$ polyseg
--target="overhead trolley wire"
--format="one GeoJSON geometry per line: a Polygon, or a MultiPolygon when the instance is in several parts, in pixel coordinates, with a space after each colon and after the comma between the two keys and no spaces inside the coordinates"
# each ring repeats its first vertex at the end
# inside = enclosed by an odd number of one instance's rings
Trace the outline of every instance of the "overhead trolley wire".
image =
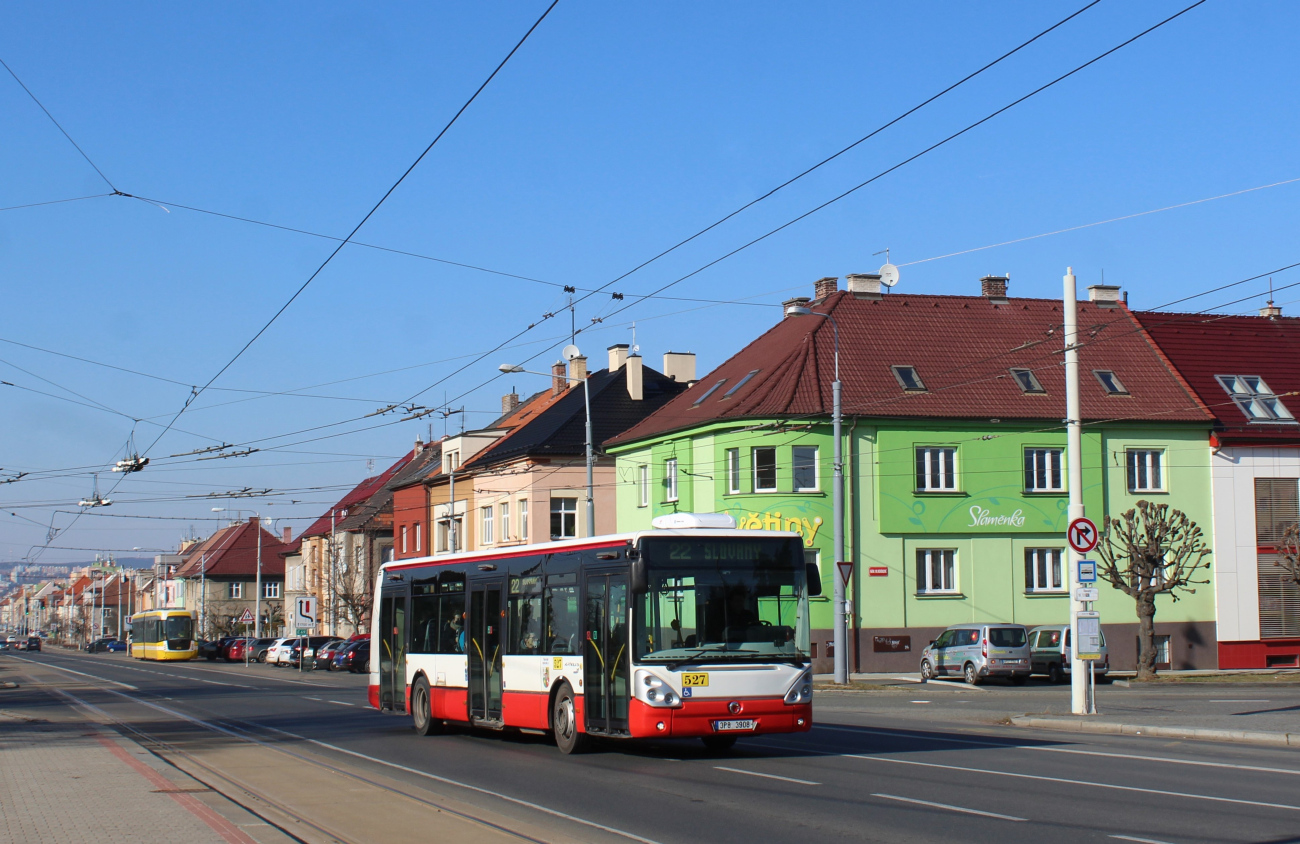
{"type": "MultiPolygon", "coordinates": [[[[1047,90],[1178,18],[1207,1],[1198,0],[1190,5],[1063,74],[905,159],[849,189],[730,251],[718,258],[654,290],[651,295],[656,295],[761,242],[787,228],[838,202],[891,173],[960,137],[1042,92],[1047,90]]],[[[634,306],[640,302],[631,302],[609,315],[615,315],[634,306]]]]}

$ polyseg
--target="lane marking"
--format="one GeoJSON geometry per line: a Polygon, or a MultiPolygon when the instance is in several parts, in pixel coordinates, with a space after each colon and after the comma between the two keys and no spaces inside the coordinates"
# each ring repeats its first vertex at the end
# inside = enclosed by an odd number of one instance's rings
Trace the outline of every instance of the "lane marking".
{"type": "Polygon", "coordinates": [[[989,747],[1008,748],[1016,748],[1022,745],[990,740],[975,740],[925,735],[913,735],[892,731],[854,727],[842,727],[814,724],[813,730],[825,730],[829,731],[879,735],[899,739],[923,740],[936,742],[966,744],[989,747]]]}
{"type": "Polygon", "coordinates": [[[1213,703],[1269,703],[1269,700],[1255,699],[1211,699],[1206,702],[1213,703]]]}
{"type": "Polygon", "coordinates": [[[304,699],[320,702],[324,702],[324,699],[316,697],[304,696],[303,695],[304,699]]]}
{"type": "Polygon", "coordinates": [[[789,777],[775,775],[722,766],[713,766],[717,770],[724,771],[764,778],[777,780],[805,785],[816,786],[822,783],[789,777]]]}
{"type": "Polygon", "coordinates": [[[42,661],[41,662],[11,655],[11,658],[17,659],[35,665],[40,665],[77,675],[97,680],[101,682],[116,685],[135,691],[139,691],[138,687],[132,685],[63,667],[42,661]]]}
{"type": "Polygon", "coordinates": [[[776,745],[753,743],[753,746],[762,746],[785,751],[824,756],[833,756],[869,761],[1006,777],[1094,787],[1098,788],[1201,800],[1295,811],[1300,811],[1300,806],[1242,799],[1130,786],[1074,779],[942,764],[855,754],[841,754],[818,751],[793,751],[789,748],[776,745]]]}
{"type": "Polygon", "coordinates": [[[325,702],[328,702],[334,704],[349,706],[356,706],[356,704],[341,701],[333,700],[329,700],[325,702]]]}
{"type": "Polygon", "coordinates": [[[1108,835],[1109,838],[1133,842],[1138,842],[1138,844],[1169,844],[1169,842],[1159,841],[1159,840],[1135,837],[1123,835],[1108,835]]]}
{"type": "Polygon", "coordinates": [[[1025,823],[1028,819],[1023,818],[940,803],[880,793],[872,793],[874,797],[921,805],[952,811],[1025,823]]]}
{"type": "Polygon", "coordinates": [[[1159,757],[1105,752],[1040,746],[1022,746],[1017,749],[1105,757],[1133,760],[1150,761],[1201,767],[1210,767],[1283,774],[1300,775],[1300,770],[1291,769],[1194,760],[1184,760],[1159,757]]]}

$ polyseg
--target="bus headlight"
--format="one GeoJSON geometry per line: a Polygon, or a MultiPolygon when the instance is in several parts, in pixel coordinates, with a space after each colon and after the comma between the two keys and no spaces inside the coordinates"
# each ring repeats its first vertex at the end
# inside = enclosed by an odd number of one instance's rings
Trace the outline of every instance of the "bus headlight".
{"type": "Polygon", "coordinates": [[[642,670],[637,672],[635,683],[638,698],[655,707],[672,707],[680,704],[680,699],[677,693],[662,679],[647,671],[642,670]]]}
{"type": "Polygon", "coordinates": [[[810,670],[803,673],[787,692],[784,698],[784,702],[790,705],[810,703],[812,699],[812,675],[810,670]]]}

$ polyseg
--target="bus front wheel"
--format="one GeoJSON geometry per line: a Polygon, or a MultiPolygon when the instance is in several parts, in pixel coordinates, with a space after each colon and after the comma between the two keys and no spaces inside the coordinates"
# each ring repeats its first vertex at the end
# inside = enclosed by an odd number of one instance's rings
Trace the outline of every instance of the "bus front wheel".
{"type": "Polygon", "coordinates": [[[441,720],[434,719],[431,714],[431,694],[427,678],[421,675],[416,680],[411,693],[411,707],[415,730],[419,736],[427,736],[443,732],[444,724],[441,720]]]}
{"type": "Polygon", "coordinates": [[[551,725],[557,747],[565,754],[579,753],[585,749],[589,740],[587,736],[579,731],[577,721],[575,696],[569,683],[563,683],[556,694],[551,716],[551,725]]]}

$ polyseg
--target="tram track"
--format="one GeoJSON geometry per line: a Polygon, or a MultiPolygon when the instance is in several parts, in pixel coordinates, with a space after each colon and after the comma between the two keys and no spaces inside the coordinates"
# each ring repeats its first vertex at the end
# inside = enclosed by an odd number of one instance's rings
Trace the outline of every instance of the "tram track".
{"type": "MultiPolygon", "coordinates": [[[[167,705],[144,697],[150,693],[138,688],[128,692],[87,682],[116,683],[108,678],[79,673],[76,682],[94,691],[148,711],[150,718],[161,716],[256,750],[272,754],[330,777],[341,777],[360,787],[375,789],[427,815],[430,811],[456,818],[481,831],[468,841],[499,837],[504,840],[554,844],[605,839],[654,844],[659,842],[498,792],[390,762],[268,726],[229,717],[198,717],[167,705]],[[469,791],[547,817],[540,826],[575,825],[604,835],[577,835],[559,830],[538,835],[536,822],[500,814],[501,821],[481,817],[474,802],[467,804],[468,810],[428,795],[356,770],[353,766],[336,764],[285,746],[287,742],[311,744],[323,750],[413,774],[445,786],[469,791]]],[[[330,822],[309,815],[245,777],[202,758],[126,717],[82,697],[86,693],[36,681],[46,692],[87,714],[91,719],[127,735],[156,758],[241,807],[294,840],[310,844],[337,842],[344,844],[366,844],[366,840],[330,822]]],[[[58,666],[22,659],[34,666],[65,670],[58,666]]],[[[429,817],[430,829],[436,826],[435,818],[429,817]]]]}

